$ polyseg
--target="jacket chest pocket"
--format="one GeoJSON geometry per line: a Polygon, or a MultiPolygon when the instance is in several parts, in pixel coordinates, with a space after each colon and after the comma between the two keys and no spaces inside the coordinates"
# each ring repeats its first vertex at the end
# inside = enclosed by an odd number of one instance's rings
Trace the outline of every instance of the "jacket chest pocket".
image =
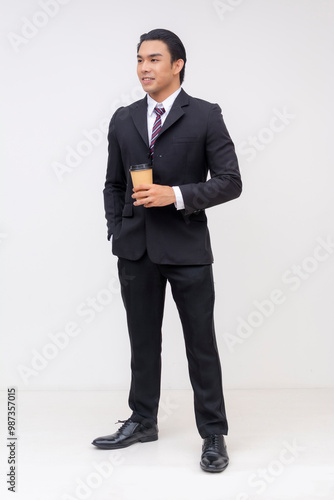
{"type": "Polygon", "coordinates": [[[197,143],[198,138],[194,136],[183,136],[185,137],[179,136],[181,137],[174,137],[173,139],[173,143],[176,144],[197,143]]]}

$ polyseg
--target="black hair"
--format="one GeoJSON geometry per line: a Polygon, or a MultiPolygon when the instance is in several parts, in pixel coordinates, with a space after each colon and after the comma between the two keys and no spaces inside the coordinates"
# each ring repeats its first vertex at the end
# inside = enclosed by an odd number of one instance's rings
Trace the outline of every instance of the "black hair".
{"type": "Polygon", "coordinates": [[[172,32],[168,30],[162,29],[154,29],[147,33],[145,33],[140,37],[140,41],[137,46],[137,54],[143,41],[158,40],[162,41],[166,44],[171,55],[171,63],[172,63],[180,59],[184,60],[184,65],[179,75],[180,77],[180,84],[182,84],[184,79],[185,72],[186,58],[186,53],[185,48],[182,42],[178,36],[172,32]]]}

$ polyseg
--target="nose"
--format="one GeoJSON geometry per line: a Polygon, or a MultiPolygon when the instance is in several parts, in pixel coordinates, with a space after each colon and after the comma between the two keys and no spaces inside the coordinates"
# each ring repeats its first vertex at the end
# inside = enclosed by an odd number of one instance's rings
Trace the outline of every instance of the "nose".
{"type": "Polygon", "coordinates": [[[141,66],[142,72],[146,72],[145,73],[150,71],[150,62],[148,61],[143,61],[141,66]]]}

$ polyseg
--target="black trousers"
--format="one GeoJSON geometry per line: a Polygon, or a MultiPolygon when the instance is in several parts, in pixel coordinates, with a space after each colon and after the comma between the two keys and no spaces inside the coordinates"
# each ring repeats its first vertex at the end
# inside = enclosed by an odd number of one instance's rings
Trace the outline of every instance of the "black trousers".
{"type": "Polygon", "coordinates": [[[172,294],[177,307],[183,328],[190,379],[194,393],[194,407],[197,427],[202,439],[211,434],[227,434],[228,430],[223,394],[221,370],[215,335],[213,314],[214,306],[214,285],[211,265],[187,266],[153,264],[146,253],[140,260],[132,261],[122,258],[118,259],[118,266],[122,297],[126,311],[131,348],[131,384],[129,396],[129,405],[132,411],[132,420],[140,422],[156,422],[160,397],[162,326],[167,279],[171,286],[172,294]]]}

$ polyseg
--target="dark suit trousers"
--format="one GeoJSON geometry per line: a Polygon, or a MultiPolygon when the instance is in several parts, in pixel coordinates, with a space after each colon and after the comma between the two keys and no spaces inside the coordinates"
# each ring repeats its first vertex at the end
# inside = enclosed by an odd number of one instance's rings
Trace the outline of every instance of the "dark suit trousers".
{"type": "Polygon", "coordinates": [[[132,419],[141,422],[157,422],[157,417],[160,394],[161,366],[161,349],[162,337],[161,332],[167,279],[171,286],[172,294],[177,307],[183,328],[190,379],[194,393],[194,403],[196,423],[200,435],[204,438],[211,434],[227,434],[228,428],[223,395],[221,369],[215,336],[213,315],[214,303],[214,287],[211,265],[192,265],[186,266],[153,264],[146,253],[140,260],[135,261],[119,258],[118,265],[122,296],[126,311],[131,348],[131,372],[132,376],[129,397],[129,405],[132,411],[132,419]]]}

